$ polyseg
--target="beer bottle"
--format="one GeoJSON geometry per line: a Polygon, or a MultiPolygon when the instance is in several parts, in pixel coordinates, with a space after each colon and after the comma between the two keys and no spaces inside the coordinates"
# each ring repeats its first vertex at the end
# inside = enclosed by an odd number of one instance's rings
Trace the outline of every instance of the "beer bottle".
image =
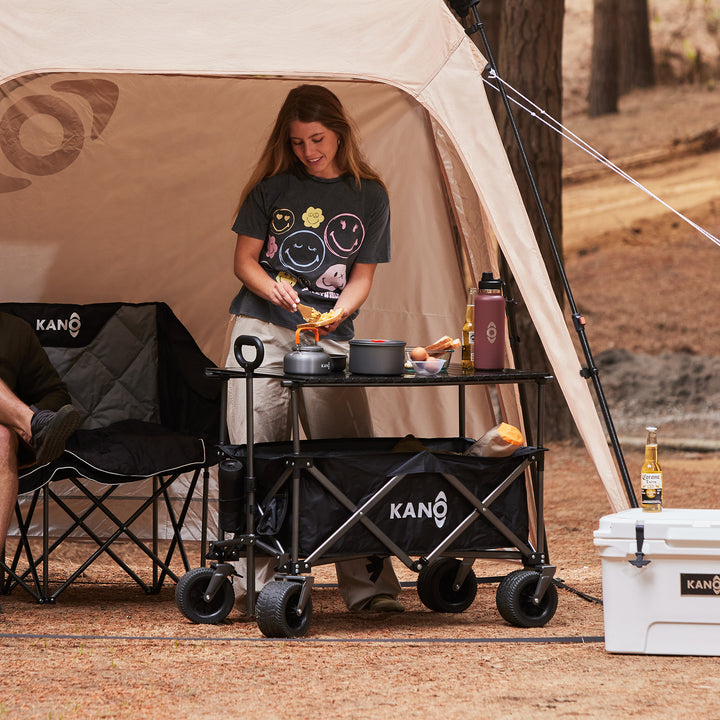
{"type": "Polygon", "coordinates": [[[650,425],[647,429],[647,437],[645,449],[645,459],[641,471],[641,505],[644,512],[658,512],[662,510],[662,471],[658,459],[657,428],[650,425]]]}
{"type": "Polygon", "coordinates": [[[462,356],[461,358],[463,371],[474,372],[474,343],[475,345],[474,330],[475,298],[477,291],[477,287],[469,287],[468,292],[465,323],[462,328],[462,356]]]}

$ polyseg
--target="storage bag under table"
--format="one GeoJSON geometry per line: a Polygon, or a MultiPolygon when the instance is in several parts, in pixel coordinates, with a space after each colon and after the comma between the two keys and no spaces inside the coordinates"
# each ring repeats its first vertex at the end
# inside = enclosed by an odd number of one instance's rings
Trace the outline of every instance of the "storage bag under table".
{"type": "MultiPolygon", "coordinates": [[[[257,529],[258,535],[274,535],[282,544],[288,543],[293,504],[292,479],[295,467],[299,472],[299,557],[308,558],[364,504],[370,503],[362,515],[409,555],[423,555],[443,542],[474,513],[472,521],[445,549],[449,555],[469,555],[482,549],[513,547],[512,535],[526,543],[528,539],[528,505],[523,467],[539,449],[523,447],[507,458],[488,458],[463,455],[474,441],[462,438],[412,439],[424,448],[419,451],[393,451],[404,438],[351,439],[303,441],[297,454],[291,442],[255,444],[253,457],[258,499],[262,510],[257,529]],[[490,513],[500,522],[494,524],[487,519],[490,513]]],[[[343,532],[322,553],[322,559],[389,553],[387,544],[359,520],[343,532]]],[[[220,516],[245,517],[241,509],[244,497],[242,479],[235,488],[220,487],[220,516]]],[[[225,454],[246,464],[247,446],[223,446],[225,454]]],[[[242,526],[231,529],[242,533],[242,526]]]]}

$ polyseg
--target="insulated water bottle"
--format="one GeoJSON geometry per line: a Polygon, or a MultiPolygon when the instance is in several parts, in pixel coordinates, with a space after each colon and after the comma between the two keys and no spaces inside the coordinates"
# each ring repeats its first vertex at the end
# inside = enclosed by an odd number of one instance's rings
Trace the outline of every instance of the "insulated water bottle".
{"type": "Polygon", "coordinates": [[[492,273],[484,272],[478,285],[478,292],[475,298],[475,315],[474,319],[475,333],[474,367],[479,370],[497,370],[504,368],[506,331],[506,305],[502,290],[502,282],[499,278],[494,280],[492,273]]]}
{"type": "Polygon", "coordinates": [[[219,525],[222,531],[236,533],[244,531],[245,507],[243,464],[239,460],[231,459],[225,459],[219,465],[218,473],[219,499],[218,507],[219,515],[219,525]]]}

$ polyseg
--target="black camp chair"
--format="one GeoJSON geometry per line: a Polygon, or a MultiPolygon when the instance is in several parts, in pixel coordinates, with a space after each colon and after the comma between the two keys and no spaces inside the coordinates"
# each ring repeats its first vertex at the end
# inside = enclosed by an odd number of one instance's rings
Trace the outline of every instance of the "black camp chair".
{"type": "Polygon", "coordinates": [[[49,465],[22,469],[19,482],[23,502],[15,504],[19,541],[12,556],[0,560],[0,590],[5,594],[20,585],[40,602],[52,602],[98,558],[105,553],[148,593],[158,592],[167,577],[178,581],[169,564],[177,550],[187,571],[190,566],[182,534],[200,476],[204,479],[201,515],[201,561],[204,565],[209,468],[217,462],[215,447],[218,439],[221,393],[216,382],[205,377],[204,370],[212,364],[199,349],[187,330],[165,303],[108,303],[88,305],[0,303],[0,310],[20,316],[32,325],[56,368],[67,385],[75,406],[87,416],[81,428],[70,438],[62,456],[49,465]],[[51,593],[49,575],[53,552],[67,539],[79,535],[92,539],[97,548],[51,593]],[[149,584],[114,551],[113,544],[120,538],[128,538],[152,561],[153,580],[149,584]],[[125,518],[114,508],[122,485],[146,480],[152,487],[132,500],[134,510],[125,518]],[[159,504],[163,503],[172,529],[172,539],[164,555],[159,554],[159,504]],[[152,511],[152,541],[148,545],[133,528],[147,511],[152,511]],[[42,553],[33,552],[29,539],[37,522],[38,506],[42,506],[42,553]],[[171,501],[170,487],[181,477],[188,479],[185,488],[178,483],[172,491],[181,494],[182,502],[178,511],[171,501]],[[56,490],[58,480],[68,480],[72,493],[56,490]]]}

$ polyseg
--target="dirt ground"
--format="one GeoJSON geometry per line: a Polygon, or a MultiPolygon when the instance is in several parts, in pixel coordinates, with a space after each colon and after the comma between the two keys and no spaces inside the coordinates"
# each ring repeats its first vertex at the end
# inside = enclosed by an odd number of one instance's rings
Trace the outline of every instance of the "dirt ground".
{"type": "MultiPolygon", "coordinates": [[[[562,582],[557,613],[545,628],[517,629],[504,622],[495,608],[496,582],[481,582],[475,603],[458,615],[434,614],[422,606],[412,585],[416,575],[398,564],[406,612],[389,616],[346,613],[330,567],[317,567],[310,634],[298,641],[264,639],[253,620],[235,611],[219,626],[191,625],[176,609],[172,584],[156,596],[147,596],[106,561],[98,562],[52,606],[39,606],[19,590],[0,598],[0,646],[3,680],[0,689],[0,718],[299,718],[633,718],[720,717],[720,681],[715,658],[609,654],[603,645],[602,568],[592,538],[600,517],[610,512],[603,488],[583,447],[568,443],[552,443],[546,457],[545,513],[550,557],[562,582]]],[[[565,264],[578,307],[587,319],[587,332],[637,493],[645,425],[658,423],[667,507],[720,508],[720,385],[718,331],[720,248],[682,219],[604,169],[588,172],[588,160],[569,146],[565,156],[565,264]]],[[[623,98],[619,116],[590,120],[583,115],[578,92],[584,63],[577,61],[569,90],[567,126],[712,235],[720,236],[720,191],[716,150],[685,152],[694,136],[718,129],[719,91],[703,86],[664,87],[623,98]]],[[[480,578],[495,578],[515,566],[478,560],[474,569],[480,578]]],[[[587,1],[567,0],[569,22],[587,20],[587,1]]],[[[571,51],[580,58],[585,36],[573,26],[571,51]]],[[[84,546],[80,543],[63,551],[67,567],[84,546]]],[[[127,549],[126,554],[138,568],[147,564],[127,549]]],[[[65,568],[56,563],[52,571],[62,577],[65,568]]],[[[663,7],[688,3],[663,0],[663,7]]]]}

